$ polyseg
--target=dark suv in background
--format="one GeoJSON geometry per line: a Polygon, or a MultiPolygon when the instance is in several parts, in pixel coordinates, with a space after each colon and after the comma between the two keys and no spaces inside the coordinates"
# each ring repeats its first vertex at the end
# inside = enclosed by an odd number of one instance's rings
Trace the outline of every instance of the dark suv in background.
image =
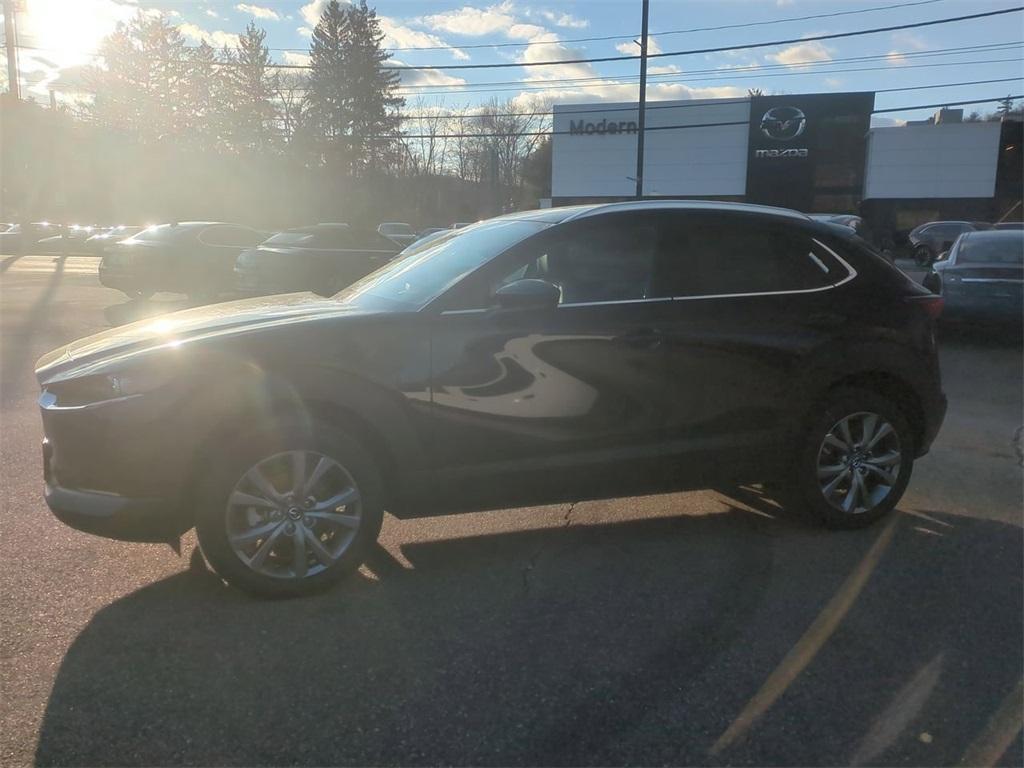
{"type": "Polygon", "coordinates": [[[310,291],[330,296],[381,266],[398,254],[402,246],[374,231],[355,228],[343,223],[323,223],[283,231],[272,236],[255,248],[243,250],[234,266],[235,288],[242,293],[265,294],[301,291],[310,291]]]}
{"type": "Polygon", "coordinates": [[[233,272],[236,259],[241,251],[266,239],[267,234],[243,225],[219,222],[193,221],[151,226],[107,248],[99,267],[99,278],[102,285],[120,290],[131,298],[146,298],[157,292],[183,293],[195,300],[207,300],[233,289],[233,272]]]}
{"type": "Polygon", "coordinates": [[[56,515],[72,526],[121,539],[164,540],[195,526],[206,559],[233,585],[259,594],[296,595],[322,588],[359,566],[377,538],[385,509],[399,517],[739,482],[763,482],[787,501],[835,527],[864,526],[893,508],[906,488],[915,458],[927,452],[945,414],[933,325],[942,301],[875,254],[850,231],[790,211],[737,204],[686,202],[641,202],[551,209],[490,219],[405,251],[404,255],[329,300],[306,294],[197,308],[130,325],[59,348],[39,360],[46,500],[56,515]]]}
{"type": "Polygon", "coordinates": [[[919,265],[927,266],[933,263],[939,255],[947,251],[963,232],[980,231],[991,229],[993,225],[982,222],[954,221],[937,221],[920,225],[912,230],[908,236],[909,244],[912,250],[914,259],[919,265]]]}

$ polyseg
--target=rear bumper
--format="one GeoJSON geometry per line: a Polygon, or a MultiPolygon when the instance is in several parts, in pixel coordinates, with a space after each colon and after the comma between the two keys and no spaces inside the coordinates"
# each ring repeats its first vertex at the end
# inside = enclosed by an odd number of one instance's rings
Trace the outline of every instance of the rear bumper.
{"type": "Polygon", "coordinates": [[[126,270],[114,268],[105,267],[101,265],[98,271],[99,281],[103,286],[117,290],[134,289],[138,288],[140,282],[138,276],[126,270]]]}

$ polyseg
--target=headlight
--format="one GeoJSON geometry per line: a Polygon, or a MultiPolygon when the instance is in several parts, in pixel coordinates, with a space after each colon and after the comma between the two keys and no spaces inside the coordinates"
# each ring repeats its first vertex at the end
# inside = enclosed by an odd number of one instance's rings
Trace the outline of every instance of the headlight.
{"type": "Polygon", "coordinates": [[[54,404],[58,407],[73,407],[94,404],[153,391],[165,383],[166,379],[160,372],[140,370],[103,375],[90,375],[46,385],[46,389],[53,394],[56,399],[54,404]]]}

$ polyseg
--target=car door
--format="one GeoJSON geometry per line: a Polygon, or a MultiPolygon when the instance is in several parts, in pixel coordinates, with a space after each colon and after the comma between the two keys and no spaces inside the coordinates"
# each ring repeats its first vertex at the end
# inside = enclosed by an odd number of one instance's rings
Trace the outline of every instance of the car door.
{"type": "Polygon", "coordinates": [[[652,282],[657,245],[657,219],[648,212],[607,214],[563,224],[527,239],[443,296],[432,329],[432,447],[440,479],[467,473],[584,465],[649,458],[660,453],[663,422],[673,390],[668,380],[658,329],[672,302],[669,297],[656,294],[652,282]],[[523,277],[554,282],[562,291],[558,306],[543,311],[495,309],[492,297],[497,287],[523,277]]]}
{"type": "Polygon", "coordinates": [[[773,449],[785,446],[793,426],[805,407],[811,360],[842,327],[843,315],[829,289],[851,275],[835,253],[808,231],[773,218],[741,214],[686,213],[676,216],[665,237],[660,283],[674,296],[672,311],[662,328],[670,379],[684,396],[672,399],[665,426],[669,450],[696,458],[703,455],[714,462],[703,466],[688,464],[697,472],[731,471],[733,461],[741,463],[759,455],[771,458],[773,449]]]}

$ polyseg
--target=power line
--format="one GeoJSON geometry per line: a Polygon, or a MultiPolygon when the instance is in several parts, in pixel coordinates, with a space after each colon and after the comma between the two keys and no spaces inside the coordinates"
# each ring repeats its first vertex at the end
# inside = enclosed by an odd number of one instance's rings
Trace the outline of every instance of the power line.
{"type": "MultiPolygon", "coordinates": [[[[897,10],[911,7],[934,4],[946,0],[915,0],[910,2],[882,5],[850,10],[764,20],[734,24],[670,30],[650,33],[652,37],[657,37],[766,26],[883,11],[897,10]]],[[[551,45],[633,39],[640,33],[603,36],[597,36],[574,38],[562,38],[553,40],[457,45],[391,47],[383,49],[390,52],[468,50],[498,48],[522,48],[537,45],[551,45]]],[[[92,55],[96,52],[30,46],[22,45],[21,47],[38,50],[59,51],[84,55],[92,55]]],[[[277,52],[308,52],[307,48],[270,47],[266,50],[277,52]]]]}
{"type": "MultiPolygon", "coordinates": [[[[893,51],[886,53],[852,57],[844,57],[826,60],[814,60],[796,61],[783,64],[762,64],[745,65],[728,68],[689,69],[684,72],[667,72],[650,74],[649,78],[662,78],[678,76],[684,74],[688,77],[694,75],[720,73],[724,77],[737,73],[753,71],[771,76],[772,72],[789,70],[795,67],[827,67],[842,63],[873,61],[895,58],[916,59],[940,56],[960,55],[965,53],[994,52],[1022,46],[1024,41],[1011,41],[1000,43],[992,43],[975,46],[965,46],[923,51],[893,51]]],[[[483,88],[494,85],[519,85],[535,83],[570,83],[601,82],[613,80],[625,83],[634,81],[639,77],[633,74],[619,75],[592,76],[573,78],[556,78],[541,81],[519,80],[493,81],[467,83],[459,88],[466,89],[483,88]]],[[[411,90],[444,87],[443,82],[433,84],[411,84],[398,86],[402,90],[411,90]]]]}
{"type": "MultiPolygon", "coordinates": [[[[586,86],[566,85],[539,85],[535,87],[527,86],[508,88],[492,88],[476,91],[470,91],[461,89],[424,92],[400,92],[401,96],[422,95],[431,96],[449,94],[461,94],[466,95],[515,91],[522,93],[571,90],[583,88],[590,89],[620,87],[626,84],[621,82],[597,82],[586,86]]],[[[687,84],[705,82],[721,82],[725,80],[746,80],[762,78],[760,74],[726,75],[714,77],[691,78],[682,73],[676,73],[676,79],[661,80],[656,84],[663,85],[687,84]]],[[[780,77],[841,74],[853,72],[892,71],[892,66],[866,67],[840,68],[822,71],[787,72],[771,73],[769,77],[780,77]]],[[[922,64],[911,64],[899,67],[901,71],[914,69],[999,63],[1020,63],[1019,57],[1009,59],[993,59],[922,64]]],[[[526,81],[528,84],[541,81],[526,81]]]]}
{"type": "MultiPolygon", "coordinates": [[[[391,140],[397,138],[408,139],[429,138],[433,139],[452,138],[502,138],[571,135],[573,131],[551,131],[536,131],[493,133],[410,134],[403,134],[397,137],[391,136],[369,136],[364,138],[368,140],[391,140]]],[[[1014,100],[1024,98],[1023,94],[990,98],[918,105],[910,105],[899,107],[873,110],[871,114],[911,111],[922,109],[997,102],[1008,98],[1014,100]]],[[[646,126],[645,131],[675,130],[735,126],[749,126],[749,120],[723,122],[658,126],[646,126]]]]}
{"type": "MultiPolygon", "coordinates": [[[[675,51],[648,54],[648,58],[659,58],[740,50],[844,38],[946,24],[996,16],[1023,11],[1023,6],[1009,8],[913,23],[880,27],[854,31],[768,41],[739,45],[675,51]]],[[[398,71],[410,69],[417,70],[457,70],[493,68],[551,66],[573,64],[639,60],[639,54],[626,56],[587,58],[534,62],[408,66],[383,66],[382,69],[398,71]]]]}
{"type": "MultiPolygon", "coordinates": [[[[844,32],[718,47],[673,51],[648,54],[648,58],[661,58],[751,49],[845,38],[946,24],[999,16],[1024,10],[1024,5],[1010,8],[911,23],[844,32]]],[[[486,69],[552,66],[640,60],[640,55],[624,55],[620,56],[551,60],[536,62],[514,62],[474,64],[418,65],[384,65],[379,68],[386,71],[422,71],[486,69]]],[[[268,63],[267,68],[290,70],[304,70],[312,68],[307,64],[292,64],[268,63]]],[[[214,66],[238,66],[237,62],[216,61],[210,63],[214,66]]],[[[187,60],[154,60],[164,63],[196,64],[187,60]]],[[[100,53],[86,53],[82,55],[104,56],[100,53]]]]}
{"type": "MultiPolygon", "coordinates": [[[[899,87],[875,90],[876,94],[970,86],[974,85],[1024,81],[1024,77],[1023,76],[915,86],[899,87]]],[[[505,117],[532,117],[554,115],[553,109],[544,111],[485,113],[471,113],[463,115],[451,114],[415,116],[403,116],[402,119],[411,122],[427,120],[439,117],[444,118],[463,117],[467,119],[505,117]]],[[[704,103],[661,104],[647,105],[646,110],[678,109],[714,106],[723,106],[749,103],[749,97],[737,99],[716,99],[712,105],[704,103]]],[[[624,107],[593,108],[583,109],[557,109],[557,115],[571,115],[604,114],[612,112],[637,112],[637,106],[624,107]]]]}
{"type": "MultiPolygon", "coordinates": [[[[751,22],[716,26],[681,29],[650,33],[650,37],[657,37],[763,26],[859,14],[879,11],[894,10],[916,6],[933,4],[945,0],[916,0],[912,2],[876,6],[867,8],[751,22]]],[[[614,35],[511,43],[473,44],[467,45],[393,47],[385,50],[396,52],[417,51],[447,51],[454,48],[464,50],[514,47],[519,48],[531,46],[632,39],[638,37],[639,33],[614,35]]],[[[268,50],[293,52],[308,50],[304,48],[271,48],[268,50]]]]}

